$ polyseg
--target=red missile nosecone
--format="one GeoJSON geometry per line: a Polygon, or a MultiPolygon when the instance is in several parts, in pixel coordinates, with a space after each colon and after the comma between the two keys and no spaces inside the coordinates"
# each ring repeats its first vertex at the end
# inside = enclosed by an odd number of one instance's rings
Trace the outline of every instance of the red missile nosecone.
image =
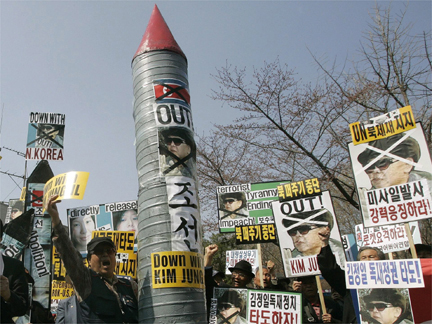
{"type": "Polygon", "coordinates": [[[138,56],[144,53],[156,50],[167,50],[172,51],[181,55],[187,60],[185,55],[175,40],[169,28],[161,14],[156,4],[155,5],[145,32],[141,42],[133,58],[134,59],[138,56]]]}

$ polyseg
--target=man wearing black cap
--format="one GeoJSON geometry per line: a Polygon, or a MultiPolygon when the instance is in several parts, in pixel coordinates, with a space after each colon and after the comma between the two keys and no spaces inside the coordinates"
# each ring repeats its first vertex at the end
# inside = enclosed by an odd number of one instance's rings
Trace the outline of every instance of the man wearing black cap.
{"type": "Polygon", "coordinates": [[[82,323],[138,323],[138,305],[137,301],[136,290],[128,280],[117,278],[114,272],[116,265],[116,249],[112,240],[106,237],[97,237],[92,239],[87,245],[88,252],[87,257],[90,269],[86,268],[83,263],[81,255],[73,246],[60,220],[58,210],[56,205],[58,196],[51,196],[48,202],[47,210],[51,217],[53,227],[54,235],[53,241],[56,248],[59,252],[70,277],[76,293],[79,304],[78,311],[79,318],[82,318],[82,323]]]}
{"type": "Polygon", "coordinates": [[[236,263],[234,267],[227,268],[229,269],[229,270],[232,274],[232,278],[233,284],[235,288],[246,288],[247,285],[252,281],[255,276],[253,272],[252,271],[252,267],[250,263],[248,261],[244,260],[240,260],[240,261],[236,263]]]}

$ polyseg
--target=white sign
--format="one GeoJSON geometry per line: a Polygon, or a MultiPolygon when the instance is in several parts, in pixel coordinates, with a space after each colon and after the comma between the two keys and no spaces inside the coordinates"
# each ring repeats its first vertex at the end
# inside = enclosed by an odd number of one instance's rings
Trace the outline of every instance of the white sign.
{"type": "Polygon", "coordinates": [[[390,260],[368,261],[347,262],[345,272],[347,289],[378,288],[419,288],[424,287],[423,276],[420,260],[418,259],[407,259],[405,260],[390,260]]]}

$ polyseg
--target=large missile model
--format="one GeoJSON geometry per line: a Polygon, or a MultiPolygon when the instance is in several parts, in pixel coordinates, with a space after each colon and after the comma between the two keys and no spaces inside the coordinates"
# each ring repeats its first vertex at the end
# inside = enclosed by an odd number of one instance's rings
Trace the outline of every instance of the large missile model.
{"type": "Polygon", "coordinates": [[[138,205],[139,220],[138,233],[138,257],[139,315],[140,323],[206,323],[203,262],[202,255],[202,235],[196,179],[196,149],[191,111],[187,70],[187,58],[177,43],[156,5],[140,45],[132,61],[136,144],[136,160],[139,184],[138,205]]]}

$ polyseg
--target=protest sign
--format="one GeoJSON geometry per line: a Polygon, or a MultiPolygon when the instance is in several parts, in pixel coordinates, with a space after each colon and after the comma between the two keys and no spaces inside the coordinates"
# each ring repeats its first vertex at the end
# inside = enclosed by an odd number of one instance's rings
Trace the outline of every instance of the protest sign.
{"type": "Polygon", "coordinates": [[[251,265],[253,270],[254,269],[259,265],[258,259],[259,261],[259,257],[258,250],[254,249],[256,250],[232,250],[226,251],[226,269],[225,274],[226,274],[230,275],[231,273],[228,268],[234,267],[239,261],[243,260],[248,261],[251,265]]]}
{"type": "Polygon", "coordinates": [[[385,260],[365,261],[347,262],[345,272],[347,289],[374,288],[407,288],[424,287],[423,276],[421,266],[419,259],[399,259],[397,260],[385,260]]]}
{"type": "Polygon", "coordinates": [[[186,251],[202,253],[202,233],[197,192],[194,181],[189,178],[181,176],[171,176],[166,178],[166,186],[168,198],[168,208],[171,219],[171,247],[173,251],[186,251]]]}
{"type": "MultiPolygon", "coordinates": [[[[51,279],[50,275],[52,252],[51,227],[52,227],[50,215],[43,212],[44,186],[54,175],[47,161],[40,161],[35,168],[27,180],[26,205],[27,210],[34,209],[34,215],[33,224],[28,246],[24,252],[24,256],[23,260],[25,268],[28,269],[29,273],[35,281],[33,295],[33,300],[37,301],[47,309],[50,307],[50,295],[51,279]]],[[[15,220],[22,220],[23,214],[15,220]]]]}
{"type": "Polygon", "coordinates": [[[276,230],[274,224],[263,224],[261,225],[251,225],[247,226],[235,227],[236,239],[236,245],[243,244],[268,243],[277,241],[276,236],[276,230]]]}
{"type": "Polygon", "coordinates": [[[369,191],[365,192],[366,200],[366,208],[371,221],[375,226],[379,225],[394,224],[407,222],[420,219],[424,219],[432,217],[432,201],[427,179],[422,179],[417,181],[369,191]]]}
{"type": "Polygon", "coordinates": [[[5,227],[0,245],[0,250],[1,254],[14,258],[19,259],[22,253],[28,244],[34,230],[33,226],[34,222],[34,208],[28,210],[18,217],[13,219],[9,222],[7,227],[5,227]]]}
{"type": "Polygon", "coordinates": [[[204,282],[203,261],[202,255],[194,252],[169,251],[167,252],[159,252],[151,254],[152,280],[152,284],[153,288],[187,287],[192,288],[199,288],[203,289],[205,286],[204,282]]]}
{"type": "Polygon", "coordinates": [[[371,289],[358,289],[358,302],[360,310],[361,324],[373,323],[404,323],[402,324],[416,323],[411,308],[411,304],[408,289],[380,288],[375,288],[371,289]]]}
{"type": "Polygon", "coordinates": [[[246,324],[248,323],[246,319],[247,315],[247,307],[248,289],[222,288],[214,288],[214,292],[213,297],[216,301],[211,310],[210,323],[224,324],[231,323],[246,324]]]}
{"type": "Polygon", "coordinates": [[[14,219],[20,216],[24,211],[24,203],[25,202],[20,199],[11,199],[10,198],[8,207],[6,212],[5,223],[6,224],[10,222],[10,220],[14,219]]]}
{"type": "Polygon", "coordinates": [[[269,323],[280,324],[288,323],[293,324],[298,324],[302,323],[302,299],[300,293],[259,290],[253,290],[229,288],[215,288],[210,311],[210,318],[209,323],[224,324],[231,323],[246,324],[248,323],[261,324],[269,323]]]}
{"type": "Polygon", "coordinates": [[[235,226],[250,226],[260,224],[274,224],[274,220],[272,212],[272,202],[278,200],[278,191],[277,186],[288,181],[270,182],[222,186],[217,187],[218,212],[219,220],[219,228],[221,233],[230,233],[235,232],[235,226]]]}
{"type": "Polygon", "coordinates": [[[327,190],[320,195],[291,201],[283,202],[276,201],[272,204],[281,252],[286,276],[291,277],[311,275],[320,273],[316,259],[316,256],[321,250],[323,243],[322,237],[327,237],[326,244],[330,245],[333,252],[339,265],[343,268],[345,263],[345,258],[338,227],[331,200],[330,194],[327,190]]]}
{"type": "MultiPolygon", "coordinates": [[[[130,201],[124,201],[67,209],[67,216],[71,240],[75,248],[84,256],[86,256],[87,250],[87,243],[92,239],[92,232],[96,230],[103,231],[132,231],[136,235],[138,228],[137,201],[134,200],[130,201]]],[[[135,242],[135,251],[137,250],[136,241],[135,242]]]]}
{"type": "MultiPolygon", "coordinates": [[[[405,231],[405,226],[400,224],[366,228],[361,224],[355,226],[356,235],[357,249],[366,246],[376,247],[383,251],[383,253],[390,253],[409,249],[409,240],[406,232],[405,231]]],[[[411,230],[414,243],[421,243],[420,230],[419,232],[418,222],[410,222],[409,226],[411,230]]]]}
{"type": "Polygon", "coordinates": [[[248,290],[248,296],[247,315],[248,323],[259,324],[269,323],[280,324],[288,323],[292,324],[297,323],[303,323],[302,318],[302,300],[301,293],[252,290],[248,290]]]}
{"type": "Polygon", "coordinates": [[[343,235],[341,236],[343,248],[344,248],[346,259],[346,261],[355,261],[357,258],[358,248],[357,250],[356,242],[355,238],[353,234],[346,234],[348,235],[343,235]]]}
{"type": "Polygon", "coordinates": [[[63,149],[65,122],[65,115],[57,113],[45,113],[31,112],[30,117],[26,149],[26,154],[25,156],[26,160],[50,160],[59,161],[63,160],[63,149]]]}
{"type": "Polygon", "coordinates": [[[83,199],[89,175],[89,172],[78,172],[72,171],[70,172],[64,173],[56,176],[52,178],[47,182],[43,188],[43,211],[45,211],[48,201],[52,195],[58,195],[58,200],[67,199],[83,199]]]}
{"type": "Polygon", "coordinates": [[[66,282],[65,278],[66,274],[66,270],[62,262],[59,254],[57,250],[53,246],[52,257],[52,266],[51,271],[52,275],[51,294],[51,312],[56,314],[59,301],[68,297],[72,296],[74,290],[72,284],[66,282]]]}
{"type": "Polygon", "coordinates": [[[136,279],[137,273],[137,255],[134,251],[135,233],[132,231],[92,231],[92,238],[97,237],[107,237],[111,239],[114,243],[116,250],[116,263],[115,274],[119,277],[129,278],[128,279],[132,278],[136,279]]]}
{"type": "Polygon", "coordinates": [[[402,108],[391,111],[383,115],[373,118],[365,122],[357,122],[350,124],[350,129],[352,137],[353,143],[355,145],[372,141],[384,138],[407,131],[416,127],[414,116],[410,105],[402,108]]]}
{"type": "Polygon", "coordinates": [[[430,172],[432,165],[428,147],[421,125],[417,123],[416,128],[371,142],[356,145],[349,143],[349,151],[363,218],[364,227],[378,226],[411,221],[432,217],[432,205],[430,196],[432,181],[432,176],[430,172]]]}
{"type": "Polygon", "coordinates": [[[321,190],[320,188],[319,181],[317,178],[309,179],[300,181],[292,182],[285,184],[277,185],[279,201],[283,202],[284,201],[288,201],[303,198],[310,196],[313,196],[321,194],[321,190]]]}

